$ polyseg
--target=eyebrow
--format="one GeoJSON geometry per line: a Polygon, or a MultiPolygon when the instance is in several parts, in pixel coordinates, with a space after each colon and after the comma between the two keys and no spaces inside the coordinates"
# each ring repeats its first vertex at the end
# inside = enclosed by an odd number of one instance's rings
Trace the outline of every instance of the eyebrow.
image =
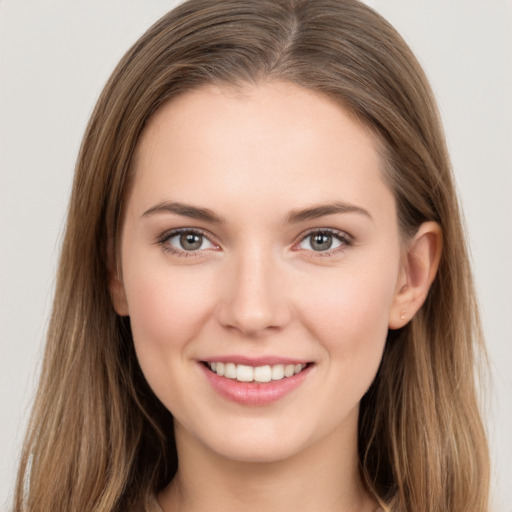
{"type": "MultiPolygon", "coordinates": [[[[319,218],[324,216],[343,213],[355,213],[363,215],[373,220],[371,214],[365,209],[355,205],[342,201],[335,201],[330,203],[318,205],[303,209],[291,210],[284,219],[285,224],[294,224],[319,218]]],[[[182,216],[215,224],[221,224],[226,223],[224,219],[211,210],[207,208],[198,207],[178,202],[169,202],[165,201],[150,208],[143,213],[142,217],[151,216],[157,214],[174,213],[182,216]]]]}
{"type": "Polygon", "coordinates": [[[157,214],[168,213],[174,213],[186,217],[211,223],[216,224],[224,223],[224,219],[208,208],[203,208],[177,202],[162,202],[150,208],[141,215],[145,217],[157,214]]]}
{"type": "Polygon", "coordinates": [[[327,204],[323,204],[304,209],[290,211],[285,219],[285,223],[290,224],[298,223],[319,218],[324,216],[342,213],[355,213],[363,215],[373,220],[372,216],[366,209],[343,201],[335,201],[327,204]]]}

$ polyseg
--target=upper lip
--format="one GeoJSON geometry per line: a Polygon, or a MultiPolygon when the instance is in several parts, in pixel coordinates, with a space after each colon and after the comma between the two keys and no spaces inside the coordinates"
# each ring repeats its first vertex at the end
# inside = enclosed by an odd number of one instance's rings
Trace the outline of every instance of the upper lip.
{"type": "Polygon", "coordinates": [[[294,364],[306,364],[312,362],[305,359],[292,357],[274,356],[276,355],[260,356],[256,357],[239,355],[226,355],[220,356],[205,357],[202,361],[208,363],[214,362],[231,363],[257,367],[269,365],[271,366],[279,364],[287,365],[294,364]]]}

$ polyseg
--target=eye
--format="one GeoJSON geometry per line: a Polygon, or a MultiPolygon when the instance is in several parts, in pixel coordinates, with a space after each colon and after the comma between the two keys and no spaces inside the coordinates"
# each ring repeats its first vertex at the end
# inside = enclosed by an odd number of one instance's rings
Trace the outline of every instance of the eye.
{"type": "Polygon", "coordinates": [[[328,230],[318,230],[309,233],[301,240],[297,246],[298,249],[307,250],[321,253],[322,252],[332,252],[351,244],[351,241],[349,236],[341,232],[328,230]]]}
{"type": "Polygon", "coordinates": [[[174,230],[163,235],[159,241],[164,249],[178,254],[181,253],[190,253],[210,249],[215,249],[218,247],[206,236],[200,231],[188,229],[182,229],[178,230],[174,230]]]}

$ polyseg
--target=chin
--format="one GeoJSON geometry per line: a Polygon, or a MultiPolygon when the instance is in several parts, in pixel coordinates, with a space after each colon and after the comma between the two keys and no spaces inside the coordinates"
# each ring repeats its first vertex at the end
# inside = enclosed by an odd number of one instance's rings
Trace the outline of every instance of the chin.
{"type": "Polygon", "coordinates": [[[234,461],[250,463],[272,463],[287,460],[307,451],[309,447],[322,444],[322,440],[329,436],[331,428],[327,425],[312,425],[305,419],[300,421],[296,418],[292,421],[272,421],[260,419],[241,418],[232,423],[229,427],[218,425],[218,428],[212,428],[207,432],[197,433],[196,438],[211,451],[221,457],[234,461]]]}
{"type": "Polygon", "coordinates": [[[305,447],[299,443],[292,443],[288,442],[284,443],[282,439],[265,440],[255,439],[252,442],[247,440],[237,442],[233,439],[228,445],[225,441],[215,452],[223,458],[238,462],[251,463],[275,463],[289,459],[303,451],[305,447]]]}

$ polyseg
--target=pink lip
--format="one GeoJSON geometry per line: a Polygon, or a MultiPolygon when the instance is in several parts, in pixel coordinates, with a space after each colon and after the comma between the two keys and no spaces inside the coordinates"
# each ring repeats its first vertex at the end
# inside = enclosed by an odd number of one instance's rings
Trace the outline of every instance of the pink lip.
{"type": "Polygon", "coordinates": [[[288,365],[305,364],[310,361],[299,359],[275,356],[264,356],[252,357],[237,355],[229,355],[227,356],[214,356],[203,360],[207,362],[219,362],[226,363],[231,362],[235,364],[242,364],[257,367],[255,366],[274,365],[279,364],[288,365]]]}
{"type": "MultiPolygon", "coordinates": [[[[308,366],[296,375],[279,380],[266,383],[260,383],[252,382],[248,383],[238,382],[237,380],[219,376],[208,368],[206,365],[200,363],[199,365],[214,390],[224,397],[231,401],[244,405],[251,406],[261,406],[269,404],[279,400],[299,387],[304,381],[312,369],[313,365],[308,366]]],[[[223,362],[222,358],[214,360],[223,362]]],[[[280,362],[270,364],[284,364],[280,362]]],[[[264,360],[269,364],[269,359],[264,360]]],[[[235,362],[232,358],[229,362],[235,362]]],[[[245,364],[241,362],[239,364],[245,364]]]]}

